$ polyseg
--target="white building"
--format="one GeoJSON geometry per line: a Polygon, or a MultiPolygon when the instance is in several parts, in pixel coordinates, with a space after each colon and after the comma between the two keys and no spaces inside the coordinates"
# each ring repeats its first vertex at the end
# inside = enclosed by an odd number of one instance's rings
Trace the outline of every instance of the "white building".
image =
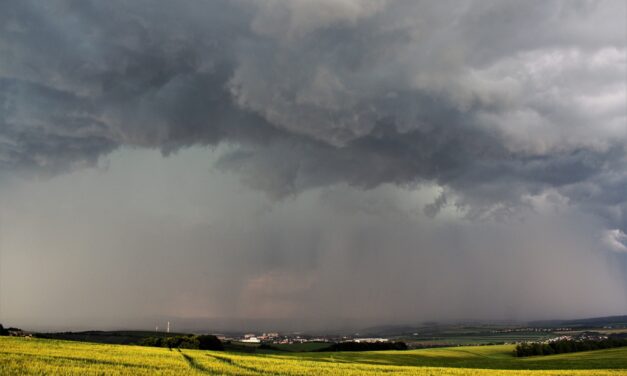
{"type": "Polygon", "coordinates": [[[352,342],[363,343],[369,343],[384,342],[388,342],[388,339],[384,338],[356,338],[352,340],[354,341],[352,342]]]}
{"type": "Polygon", "coordinates": [[[241,342],[246,343],[260,343],[261,341],[257,337],[253,336],[249,336],[242,340],[241,341],[241,342]]]}

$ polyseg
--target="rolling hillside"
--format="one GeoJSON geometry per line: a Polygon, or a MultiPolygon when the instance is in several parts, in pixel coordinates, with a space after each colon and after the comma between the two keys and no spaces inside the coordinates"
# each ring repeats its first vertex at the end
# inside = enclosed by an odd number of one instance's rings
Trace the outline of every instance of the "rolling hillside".
{"type": "Polygon", "coordinates": [[[96,344],[54,340],[2,337],[0,341],[0,375],[47,375],[51,374],[72,375],[150,375],[154,374],[169,375],[374,375],[390,373],[397,375],[547,375],[627,375],[627,348],[519,359],[511,356],[512,346],[464,347],[401,351],[340,353],[312,353],[255,355],[194,350],[182,350],[133,346],[96,344]]]}

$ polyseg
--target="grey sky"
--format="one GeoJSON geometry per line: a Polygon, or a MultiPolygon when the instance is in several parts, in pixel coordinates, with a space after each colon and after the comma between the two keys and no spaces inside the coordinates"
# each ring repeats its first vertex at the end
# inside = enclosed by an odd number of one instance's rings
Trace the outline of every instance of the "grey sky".
{"type": "Polygon", "coordinates": [[[627,11],[625,1],[367,1],[349,0],[243,1],[108,1],[6,1],[0,5],[0,318],[30,326],[142,326],[150,317],[281,318],[326,322],[353,317],[382,322],[410,322],[433,319],[574,317],[624,313],[627,309],[627,11]]]}

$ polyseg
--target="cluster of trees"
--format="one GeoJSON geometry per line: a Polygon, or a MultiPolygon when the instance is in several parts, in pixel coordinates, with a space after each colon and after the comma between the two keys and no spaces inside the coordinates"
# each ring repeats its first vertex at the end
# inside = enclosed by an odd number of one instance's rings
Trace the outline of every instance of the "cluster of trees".
{"type": "Polygon", "coordinates": [[[215,335],[177,335],[176,336],[158,337],[149,337],[142,340],[137,344],[144,346],[146,346],[176,348],[199,349],[204,350],[224,350],[222,343],[215,335]]]}
{"type": "Polygon", "coordinates": [[[13,327],[6,328],[5,329],[1,323],[0,325],[0,336],[8,336],[10,333],[10,331],[14,331],[21,332],[21,329],[13,327]]]}
{"type": "Polygon", "coordinates": [[[614,337],[610,337],[602,340],[560,340],[548,343],[521,343],[517,345],[514,352],[517,357],[521,357],[539,355],[548,355],[574,352],[587,351],[619,347],[627,346],[627,338],[614,337]]]}
{"type": "Polygon", "coordinates": [[[345,351],[367,351],[390,350],[407,350],[408,346],[403,342],[342,342],[336,343],[328,347],[316,351],[326,352],[345,351]]]}

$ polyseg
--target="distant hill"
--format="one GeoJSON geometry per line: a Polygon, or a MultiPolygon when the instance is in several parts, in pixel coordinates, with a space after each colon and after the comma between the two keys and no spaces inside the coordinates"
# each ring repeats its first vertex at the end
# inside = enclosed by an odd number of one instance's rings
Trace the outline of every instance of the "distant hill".
{"type": "Polygon", "coordinates": [[[530,323],[530,325],[540,327],[552,327],[559,326],[583,328],[589,327],[593,327],[595,328],[608,326],[623,325],[627,326],[627,315],[623,315],[621,316],[613,316],[590,318],[570,320],[555,320],[535,321],[530,323]]]}
{"type": "Polygon", "coordinates": [[[474,322],[452,322],[444,323],[428,322],[417,325],[384,325],[368,327],[357,331],[360,335],[383,336],[395,336],[406,335],[418,332],[422,335],[441,335],[444,333],[449,333],[456,332],[457,334],[470,331],[477,332],[500,328],[517,327],[550,328],[567,327],[584,329],[588,328],[617,327],[615,326],[627,327],[627,315],[613,316],[578,319],[561,320],[559,319],[551,320],[543,320],[527,322],[476,321],[474,322]]]}
{"type": "Polygon", "coordinates": [[[380,326],[370,327],[358,331],[359,334],[365,336],[377,336],[381,335],[390,336],[395,336],[399,335],[410,334],[418,331],[424,327],[413,326],[405,325],[382,325],[380,326]]]}

